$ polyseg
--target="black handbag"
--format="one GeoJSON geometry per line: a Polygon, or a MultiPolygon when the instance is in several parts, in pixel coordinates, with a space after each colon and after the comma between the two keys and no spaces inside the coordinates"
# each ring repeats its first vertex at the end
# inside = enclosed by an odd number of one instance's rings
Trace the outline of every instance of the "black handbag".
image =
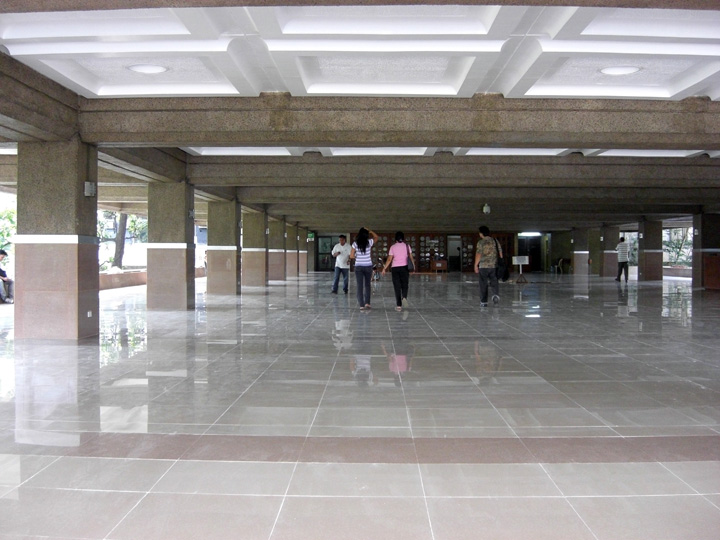
{"type": "Polygon", "coordinates": [[[410,272],[414,272],[414,265],[412,261],[411,251],[409,245],[407,244],[406,243],[407,253],[408,251],[407,267],[410,272]]]}
{"type": "Polygon", "coordinates": [[[509,269],[505,258],[500,256],[499,245],[497,240],[493,239],[495,243],[496,251],[496,275],[497,279],[506,282],[509,278],[509,269]]]}

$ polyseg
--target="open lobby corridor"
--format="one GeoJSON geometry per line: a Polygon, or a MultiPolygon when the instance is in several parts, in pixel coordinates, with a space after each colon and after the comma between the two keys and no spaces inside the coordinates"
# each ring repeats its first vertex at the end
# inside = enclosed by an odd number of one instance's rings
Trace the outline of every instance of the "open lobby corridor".
{"type": "Polygon", "coordinates": [[[330,295],[331,273],[313,274],[246,290],[239,297],[206,295],[204,278],[197,280],[195,311],[147,311],[145,287],[100,291],[100,339],[78,341],[13,340],[13,306],[0,304],[0,540],[36,539],[199,540],[715,540],[720,538],[720,292],[695,290],[687,280],[617,283],[608,277],[530,275],[528,285],[501,284],[501,304],[480,309],[476,275],[412,275],[408,309],[398,314],[389,277],[376,284],[370,313],[357,310],[353,275],[349,295],[330,295]]]}

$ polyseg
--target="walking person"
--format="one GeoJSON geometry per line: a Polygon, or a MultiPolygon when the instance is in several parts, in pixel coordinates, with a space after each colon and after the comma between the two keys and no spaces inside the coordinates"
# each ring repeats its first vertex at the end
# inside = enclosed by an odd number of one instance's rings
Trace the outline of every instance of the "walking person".
{"type": "Polygon", "coordinates": [[[408,293],[410,269],[408,264],[411,262],[414,269],[415,266],[414,259],[410,247],[404,242],[404,234],[401,230],[395,233],[395,242],[391,247],[389,251],[388,256],[382,271],[383,276],[390,265],[396,301],[396,311],[401,312],[404,306],[406,309],[408,305],[407,297],[408,293]]]}
{"type": "Polygon", "coordinates": [[[624,271],[625,282],[628,283],[628,276],[629,270],[628,266],[629,260],[629,244],[625,242],[625,237],[621,237],[616,249],[618,256],[618,272],[615,281],[621,282],[621,276],[624,271]]]}
{"type": "Polygon", "coordinates": [[[355,260],[355,272],[357,287],[357,299],[361,311],[363,311],[371,309],[371,282],[373,270],[373,266],[371,252],[372,247],[378,239],[378,235],[374,232],[364,227],[359,230],[351,249],[350,258],[355,260]]]}
{"type": "Polygon", "coordinates": [[[346,242],[346,235],[339,235],[339,241],[333,248],[331,255],[336,258],[335,262],[334,275],[331,291],[330,292],[337,295],[340,275],[342,274],[343,278],[343,290],[346,295],[348,292],[349,264],[349,259],[351,251],[351,247],[346,242]]]}
{"type": "Polygon", "coordinates": [[[498,257],[502,257],[502,250],[496,240],[489,236],[490,232],[488,226],[481,226],[479,229],[479,240],[476,247],[476,251],[474,263],[474,271],[479,274],[479,281],[481,301],[481,306],[487,306],[488,302],[488,292],[491,288],[493,292],[492,300],[494,304],[499,304],[499,286],[497,276],[496,268],[498,257]]]}

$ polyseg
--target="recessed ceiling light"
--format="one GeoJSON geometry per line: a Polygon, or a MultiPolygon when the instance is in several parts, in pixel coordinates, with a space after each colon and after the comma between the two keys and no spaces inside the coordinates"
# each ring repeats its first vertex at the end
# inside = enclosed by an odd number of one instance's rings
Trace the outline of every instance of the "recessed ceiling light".
{"type": "Polygon", "coordinates": [[[168,71],[168,68],[163,66],[158,65],[146,64],[137,64],[126,67],[127,69],[135,72],[147,74],[157,74],[162,73],[168,71]]]}
{"type": "Polygon", "coordinates": [[[600,72],[606,75],[617,76],[627,75],[635,73],[641,70],[639,67],[631,66],[614,66],[601,69],[600,72]]]}

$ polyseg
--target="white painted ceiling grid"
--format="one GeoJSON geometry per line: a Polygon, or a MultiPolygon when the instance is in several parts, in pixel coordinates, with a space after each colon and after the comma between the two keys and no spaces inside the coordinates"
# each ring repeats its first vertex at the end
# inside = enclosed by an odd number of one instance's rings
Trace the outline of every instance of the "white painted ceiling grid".
{"type": "Polygon", "coordinates": [[[676,100],[696,94],[720,99],[720,12],[597,8],[494,6],[378,6],[324,7],[254,7],[155,9],[65,13],[17,13],[0,15],[0,42],[12,56],[88,98],[144,96],[257,96],[261,92],[289,92],[295,96],[318,95],[426,96],[468,97],[478,93],[500,93],[507,97],[554,97],[655,99],[676,100]],[[127,68],[140,64],[162,66],[167,70],[156,74],[136,73],[127,68]],[[619,66],[639,68],[637,72],[621,76],[604,75],[601,69],[619,66]]]}
{"type": "MultiPolygon", "coordinates": [[[[53,13],[0,13],[0,46],[15,58],[87,98],[217,96],[257,96],[262,92],[288,92],[294,96],[413,96],[470,97],[478,93],[499,93],[508,98],[603,98],[677,100],[696,95],[720,100],[720,11],[699,11],[599,8],[500,6],[438,6],[258,7],[156,9],[53,13]],[[608,75],[608,68],[626,74],[608,75]]],[[[242,155],[299,156],[306,152],[320,152],[323,156],[376,155],[432,155],[439,151],[462,155],[565,155],[576,151],[588,156],[649,155],[636,150],[609,149],[395,148],[217,148],[185,148],[192,155],[242,155]]],[[[688,152],[665,151],[657,156],[690,157],[704,153],[717,158],[719,153],[700,150],[688,152]]]]}

